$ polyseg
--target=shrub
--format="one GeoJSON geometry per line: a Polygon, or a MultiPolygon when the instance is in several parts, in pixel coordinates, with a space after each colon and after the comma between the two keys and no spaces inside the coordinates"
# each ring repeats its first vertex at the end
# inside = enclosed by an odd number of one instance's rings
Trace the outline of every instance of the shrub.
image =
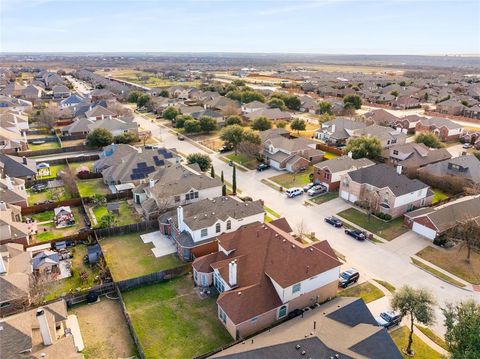
{"type": "Polygon", "coordinates": [[[447,240],[446,236],[440,236],[438,237],[437,237],[433,240],[433,244],[441,247],[445,246],[446,242],[447,244],[447,240]]]}

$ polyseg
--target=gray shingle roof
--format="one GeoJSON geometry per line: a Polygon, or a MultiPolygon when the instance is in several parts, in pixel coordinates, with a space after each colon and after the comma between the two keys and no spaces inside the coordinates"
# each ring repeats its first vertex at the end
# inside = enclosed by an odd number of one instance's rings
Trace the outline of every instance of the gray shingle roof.
{"type": "Polygon", "coordinates": [[[3,168],[4,175],[8,175],[10,177],[20,177],[20,178],[24,177],[33,176],[37,174],[36,167],[36,161],[26,158],[25,159],[27,163],[25,165],[23,162],[23,158],[17,156],[13,156],[2,154],[0,154],[0,167],[4,167],[3,168]]]}

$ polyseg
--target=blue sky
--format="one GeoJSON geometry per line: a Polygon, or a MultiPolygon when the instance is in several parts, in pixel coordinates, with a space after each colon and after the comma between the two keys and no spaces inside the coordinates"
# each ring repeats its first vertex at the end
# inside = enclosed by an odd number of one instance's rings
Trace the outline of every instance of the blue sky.
{"type": "Polygon", "coordinates": [[[267,0],[260,1],[200,0],[0,0],[0,52],[244,52],[255,52],[360,54],[480,54],[480,1],[420,0],[267,0]]]}

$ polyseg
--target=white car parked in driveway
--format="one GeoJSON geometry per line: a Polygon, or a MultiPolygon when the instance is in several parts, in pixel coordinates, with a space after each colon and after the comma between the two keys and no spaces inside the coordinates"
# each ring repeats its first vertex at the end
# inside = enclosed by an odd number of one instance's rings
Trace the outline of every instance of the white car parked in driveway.
{"type": "Polygon", "coordinates": [[[289,189],[288,190],[287,188],[286,193],[289,198],[293,198],[295,197],[303,194],[303,189],[298,187],[294,187],[289,189]]]}

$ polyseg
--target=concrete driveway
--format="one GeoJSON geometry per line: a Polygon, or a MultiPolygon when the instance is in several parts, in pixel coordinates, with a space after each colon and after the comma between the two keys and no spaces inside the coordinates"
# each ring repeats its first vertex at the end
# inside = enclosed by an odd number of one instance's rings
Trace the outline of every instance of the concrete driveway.
{"type": "MultiPolygon", "coordinates": [[[[321,240],[328,240],[332,247],[346,257],[347,265],[360,270],[362,275],[366,277],[384,280],[398,288],[406,284],[416,287],[422,287],[430,290],[437,300],[436,315],[437,321],[431,329],[440,334],[444,333],[443,321],[440,308],[447,302],[454,302],[469,298],[473,298],[480,302],[480,294],[453,286],[435,277],[413,265],[409,257],[430,243],[412,232],[407,233],[388,243],[359,242],[344,234],[343,230],[332,227],[324,222],[324,217],[333,215],[351,206],[341,199],[335,199],[321,205],[311,206],[305,206],[304,201],[308,198],[305,194],[292,199],[261,182],[261,178],[268,178],[280,172],[270,169],[262,172],[252,171],[244,172],[237,170],[237,184],[242,191],[241,195],[264,200],[266,205],[286,217],[294,230],[301,224],[305,231],[312,232],[321,240]]],[[[152,131],[153,136],[159,137],[166,147],[173,148],[185,154],[200,152],[205,152],[187,141],[178,141],[176,136],[142,116],[137,115],[136,120],[144,128],[152,131]]],[[[219,159],[219,153],[210,155],[217,174],[223,171],[226,180],[231,182],[232,167],[219,159]]]]}

